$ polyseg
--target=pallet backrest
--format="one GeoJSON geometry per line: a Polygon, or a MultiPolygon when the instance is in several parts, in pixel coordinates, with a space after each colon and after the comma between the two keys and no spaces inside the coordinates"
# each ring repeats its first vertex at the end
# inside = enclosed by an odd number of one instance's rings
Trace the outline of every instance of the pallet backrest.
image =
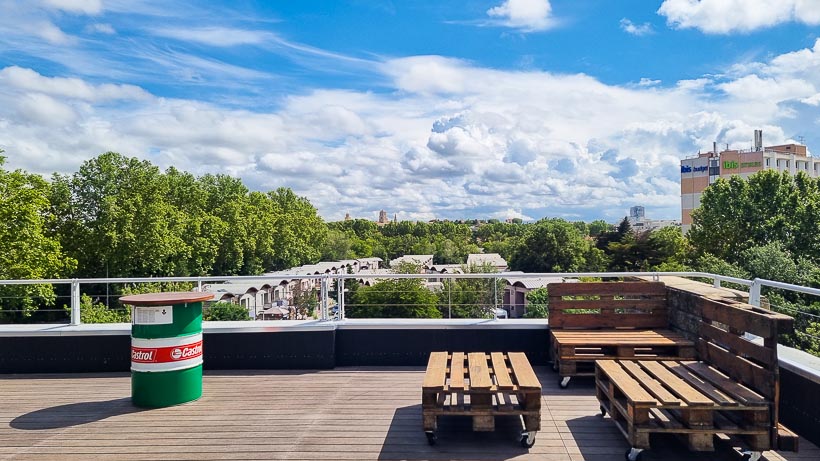
{"type": "Polygon", "coordinates": [[[581,282],[577,283],[548,283],[549,311],[549,326],[554,329],[638,329],[667,328],[669,324],[665,284],[661,282],[581,282]]]}
{"type": "Polygon", "coordinates": [[[793,318],[748,304],[731,300],[719,300],[697,297],[692,305],[675,307],[682,310],[674,315],[673,326],[695,338],[699,358],[717,368],[728,376],[770,400],[776,400],[779,390],[779,381],[777,347],[777,339],[779,334],[792,332],[793,328],[793,318]]]}

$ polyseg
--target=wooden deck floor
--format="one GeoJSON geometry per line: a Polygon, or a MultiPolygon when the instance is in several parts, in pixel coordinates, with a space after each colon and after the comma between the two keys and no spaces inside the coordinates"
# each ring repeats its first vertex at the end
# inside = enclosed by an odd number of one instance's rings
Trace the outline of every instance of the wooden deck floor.
{"type": "MultiPolygon", "coordinates": [[[[166,409],[140,410],[130,404],[130,377],[126,374],[82,375],[0,375],[0,460],[140,460],[285,459],[289,460],[502,459],[557,461],[620,461],[628,445],[610,420],[597,417],[598,409],[591,380],[575,379],[567,390],[558,390],[557,375],[543,367],[536,369],[543,386],[542,429],[533,448],[526,450],[516,442],[522,424],[514,418],[499,420],[494,433],[472,433],[470,419],[454,417],[441,419],[438,445],[428,446],[421,428],[420,390],[424,372],[423,368],[343,368],[327,371],[257,371],[205,374],[203,397],[199,401],[166,409]]],[[[644,460],[730,460],[729,450],[700,456],[688,452],[674,439],[653,439],[654,449],[645,453],[644,460]]],[[[769,460],[819,460],[818,448],[801,439],[801,454],[766,452],[769,460]]]]}

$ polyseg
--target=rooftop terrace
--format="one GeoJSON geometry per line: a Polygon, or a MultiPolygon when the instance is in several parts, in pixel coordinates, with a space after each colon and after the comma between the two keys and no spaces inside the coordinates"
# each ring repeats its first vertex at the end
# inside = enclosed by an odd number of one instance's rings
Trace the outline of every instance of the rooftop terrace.
{"type": "MultiPolygon", "coordinates": [[[[205,322],[205,372],[203,397],[197,401],[169,408],[147,410],[132,406],[128,354],[130,324],[30,325],[0,325],[0,370],[8,374],[0,374],[0,460],[49,459],[162,459],[479,459],[620,460],[629,445],[609,417],[601,418],[592,379],[578,377],[567,390],[558,388],[558,375],[548,367],[548,323],[544,320],[439,319],[357,319],[338,321],[205,322]],[[522,448],[518,441],[522,423],[517,417],[499,417],[495,432],[473,432],[469,418],[445,417],[439,421],[437,445],[429,446],[422,429],[421,389],[428,352],[435,350],[484,350],[526,351],[542,384],[542,428],[532,449],[522,448]],[[44,375],[43,371],[61,371],[66,373],[44,375]]],[[[811,440],[800,439],[800,452],[765,452],[767,460],[820,460],[817,444],[819,377],[816,357],[781,347],[781,420],[811,440]]],[[[735,460],[731,447],[723,446],[714,453],[694,453],[672,436],[653,435],[652,449],[644,453],[644,460],[735,460]]],[[[707,297],[734,298],[745,294],[717,286],[666,276],[667,287],[707,297]]]]}
{"type": "MultiPolygon", "coordinates": [[[[609,418],[600,418],[591,380],[578,379],[570,389],[558,389],[556,374],[546,367],[535,367],[543,388],[542,428],[532,449],[522,448],[516,440],[522,425],[516,418],[500,419],[495,433],[472,432],[469,418],[450,417],[440,420],[438,444],[429,447],[421,427],[420,389],[424,372],[423,367],[370,368],[346,367],[330,370],[207,372],[201,400],[169,408],[146,410],[131,406],[129,374],[7,375],[0,377],[3,404],[0,408],[0,460],[89,460],[276,459],[299,460],[350,459],[500,459],[564,461],[600,461],[621,459],[628,445],[609,418]]],[[[733,460],[731,449],[723,448],[711,454],[692,454],[674,438],[653,440],[654,449],[645,453],[644,460],[733,460]]],[[[805,439],[800,441],[800,453],[765,452],[765,460],[820,460],[820,450],[805,439]]]]}

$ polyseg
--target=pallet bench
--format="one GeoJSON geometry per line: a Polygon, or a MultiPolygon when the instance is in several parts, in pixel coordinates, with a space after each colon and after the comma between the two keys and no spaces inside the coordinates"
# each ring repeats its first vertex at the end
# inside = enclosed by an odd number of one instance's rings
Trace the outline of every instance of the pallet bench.
{"type": "Polygon", "coordinates": [[[666,286],[661,282],[583,282],[579,283],[554,283],[548,285],[550,334],[553,357],[553,366],[560,376],[560,387],[565,388],[573,376],[595,376],[595,360],[611,359],[632,360],[687,360],[695,357],[695,344],[680,333],[669,330],[668,310],[666,302],[666,286]]]}
{"type": "Polygon", "coordinates": [[[493,431],[495,427],[495,416],[502,415],[521,416],[525,427],[521,434],[521,444],[528,449],[534,445],[536,433],[540,430],[541,386],[525,354],[520,352],[500,353],[434,352],[430,354],[422,388],[422,405],[423,427],[430,445],[436,443],[437,418],[442,415],[460,415],[472,417],[474,431],[493,431]]]}
{"type": "Polygon", "coordinates": [[[683,312],[681,318],[688,319],[683,327],[697,336],[697,349],[700,360],[664,360],[660,361],[630,360],[599,360],[595,366],[596,395],[601,405],[602,415],[609,414],[631,445],[626,458],[633,461],[640,457],[642,450],[650,448],[650,433],[670,433],[680,435],[692,451],[713,451],[715,437],[737,439],[747,447],[744,454],[749,459],[759,459],[762,451],[786,447],[796,450],[796,438],[792,435],[784,442],[777,440],[787,432],[778,422],[779,383],[777,353],[777,334],[791,331],[793,318],[741,303],[728,304],[702,297],[690,312],[683,312]],[[749,333],[763,339],[750,339],[749,333]]]}

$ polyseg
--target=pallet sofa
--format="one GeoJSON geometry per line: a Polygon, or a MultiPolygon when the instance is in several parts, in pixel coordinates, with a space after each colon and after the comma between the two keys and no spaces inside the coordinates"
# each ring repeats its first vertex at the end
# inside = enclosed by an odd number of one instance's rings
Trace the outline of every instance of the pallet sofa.
{"type": "Polygon", "coordinates": [[[637,360],[689,360],[695,358],[695,343],[669,327],[666,285],[661,282],[581,282],[577,283],[548,283],[550,337],[553,356],[553,368],[560,374],[559,387],[566,388],[573,376],[593,376],[595,372],[595,361],[606,359],[637,360]]]}
{"type": "Polygon", "coordinates": [[[743,303],[697,297],[693,303],[679,303],[672,315],[675,327],[695,341],[698,359],[652,360],[605,359],[597,361],[595,367],[596,394],[601,406],[602,416],[608,413],[632,446],[625,456],[631,461],[639,459],[643,450],[650,447],[649,435],[655,433],[670,433],[680,435],[692,451],[712,451],[715,436],[743,444],[743,454],[746,459],[758,460],[762,451],[775,448],[797,451],[797,437],[778,422],[779,384],[777,345],[778,334],[792,332],[793,318],[743,303]]]}

